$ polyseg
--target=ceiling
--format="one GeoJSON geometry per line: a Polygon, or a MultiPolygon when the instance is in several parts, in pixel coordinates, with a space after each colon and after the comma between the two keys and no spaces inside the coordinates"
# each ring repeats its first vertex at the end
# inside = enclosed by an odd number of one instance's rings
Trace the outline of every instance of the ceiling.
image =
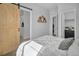
{"type": "Polygon", "coordinates": [[[31,4],[32,6],[34,5],[48,10],[57,10],[59,6],[60,7],[60,6],[63,7],[66,6],[66,7],[72,7],[72,8],[76,5],[76,3],[27,3],[27,5],[26,4],[23,4],[23,5],[29,6],[31,9],[32,7],[30,7],[31,4]],[[72,6],[73,6],[73,7],[72,6]]]}
{"type": "Polygon", "coordinates": [[[56,8],[58,4],[56,3],[37,3],[35,4],[43,8],[50,10],[53,8],[56,8]]]}

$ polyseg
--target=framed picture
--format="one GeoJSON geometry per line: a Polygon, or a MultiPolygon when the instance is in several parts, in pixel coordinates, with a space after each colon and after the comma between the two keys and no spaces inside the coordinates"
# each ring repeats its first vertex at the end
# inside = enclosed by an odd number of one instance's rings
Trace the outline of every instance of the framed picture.
{"type": "Polygon", "coordinates": [[[47,22],[45,17],[43,16],[39,16],[37,22],[42,23],[46,23],[47,22]]]}

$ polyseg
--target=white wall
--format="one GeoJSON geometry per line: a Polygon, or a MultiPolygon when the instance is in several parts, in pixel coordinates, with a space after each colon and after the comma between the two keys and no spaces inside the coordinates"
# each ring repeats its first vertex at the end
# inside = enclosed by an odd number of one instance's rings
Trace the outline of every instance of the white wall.
{"type": "Polygon", "coordinates": [[[65,21],[65,27],[71,27],[69,28],[74,27],[74,22],[76,21],[72,20],[69,20],[65,21]]]}
{"type": "Polygon", "coordinates": [[[65,15],[65,27],[71,27],[69,28],[74,27],[75,23],[75,12],[73,11],[63,14],[65,15]]]}
{"type": "Polygon", "coordinates": [[[75,15],[74,11],[70,11],[70,12],[65,13],[65,19],[74,19],[74,13],[75,15]]]}
{"type": "Polygon", "coordinates": [[[32,8],[32,25],[31,23],[32,27],[32,37],[33,39],[44,35],[48,35],[49,33],[49,14],[48,10],[44,9],[39,6],[35,5],[37,4],[31,4],[33,3],[29,4],[31,3],[27,4],[20,4],[26,6],[30,8],[32,8]],[[40,16],[43,15],[46,17],[47,21],[47,23],[38,23],[37,20],[39,16],[40,16]]]}
{"type": "Polygon", "coordinates": [[[24,25],[25,23],[24,28],[24,32],[25,30],[24,35],[25,40],[26,38],[30,38],[30,12],[26,12],[25,14],[24,25]]]}
{"type": "Polygon", "coordinates": [[[77,4],[76,13],[76,39],[79,39],[79,4],[77,4]]]}
{"type": "Polygon", "coordinates": [[[23,9],[21,9],[20,13],[21,11],[21,15],[20,18],[21,16],[20,22],[20,24],[21,26],[23,21],[24,23],[24,27],[21,27],[21,32],[20,32],[22,37],[25,39],[28,38],[30,38],[30,12],[27,11],[23,9]]]}

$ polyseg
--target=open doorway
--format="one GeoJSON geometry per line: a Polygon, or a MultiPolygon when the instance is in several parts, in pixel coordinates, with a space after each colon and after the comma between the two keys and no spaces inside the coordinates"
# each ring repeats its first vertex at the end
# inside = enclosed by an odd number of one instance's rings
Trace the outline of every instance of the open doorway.
{"type": "Polygon", "coordinates": [[[54,16],[52,19],[52,35],[57,37],[58,35],[58,21],[57,16],[54,16]]]}
{"type": "Polygon", "coordinates": [[[75,39],[75,32],[76,28],[74,27],[76,27],[75,22],[76,19],[75,18],[76,16],[74,8],[73,10],[65,11],[63,12],[62,17],[62,37],[64,38],[68,38],[66,39],[71,38],[75,39]]]}
{"type": "Polygon", "coordinates": [[[22,43],[22,42],[30,40],[30,21],[31,17],[30,19],[31,14],[30,10],[28,10],[24,8],[20,8],[20,43],[22,43]]]}

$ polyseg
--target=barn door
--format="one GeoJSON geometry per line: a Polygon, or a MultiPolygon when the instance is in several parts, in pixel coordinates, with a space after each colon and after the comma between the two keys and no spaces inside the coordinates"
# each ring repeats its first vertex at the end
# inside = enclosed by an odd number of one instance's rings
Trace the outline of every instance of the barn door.
{"type": "Polygon", "coordinates": [[[16,50],[19,44],[20,37],[19,36],[19,29],[18,31],[19,25],[19,17],[20,19],[19,14],[19,10],[17,5],[11,4],[6,4],[8,3],[4,4],[0,4],[0,55],[2,55],[12,51],[16,50]]]}

